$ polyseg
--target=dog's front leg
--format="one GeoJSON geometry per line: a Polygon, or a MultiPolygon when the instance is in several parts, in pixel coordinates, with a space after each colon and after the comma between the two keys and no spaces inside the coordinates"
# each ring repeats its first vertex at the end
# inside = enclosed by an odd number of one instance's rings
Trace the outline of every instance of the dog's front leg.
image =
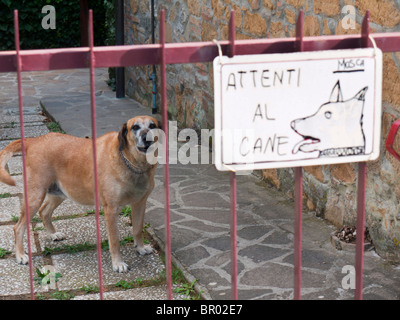
{"type": "Polygon", "coordinates": [[[144,221],[144,217],[146,205],[147,197],[139,202],[131,205],[132,215],[132,222],[134,239],[137,252],[142,255],[150,254],[154,252],[153,248],[149,245],[144,245],[142,237],[143,231],[144,221]]]}
{"type": "Polygon", "coordinates": [[[121,256],[120,247],[119,234],[117,226],[118,213],[116,208],[104,207],[105,216],[108,234],[109,245],[112,262],[112,266],[114,271],[122,273],[128,272],[129,268],[127,264],[123,262],[121,256]]]}

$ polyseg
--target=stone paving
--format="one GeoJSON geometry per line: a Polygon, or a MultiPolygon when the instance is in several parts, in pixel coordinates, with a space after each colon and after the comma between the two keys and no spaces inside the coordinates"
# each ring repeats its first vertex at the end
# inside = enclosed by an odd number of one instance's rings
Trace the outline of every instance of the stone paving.
{"type": "MultiPolygon", "coordinates": [[[[190,282],[198,278],[197,289],[202,291],[203,299],[231,299],[230,275],[229,178],[227,173],[217,172],[213,164],[170,165],[171,220],[173,257],[190,282]]],[[[238,274],[240,299],[293,299],[293,203],[287,196],[264,184],[256,174],[238,176],[238,274]]],[[[91,130],[85,119],[89,105],[88,94],[88,77],[81,69],[63,73],[49,72],[48,78],[39,73],[37,82],[33,72],[25,77],[32,80],[26,84],[32,95],[27,102],[27,116],[33,117],[26,123],[29,134],[43,133],[47,130],[37,107],[40,103],[65,131],[80,136],[91,135],[91,130]]],[[[63,245],[74,245],[86,242],[95,243],[94,215],[86,212],[91,208],[82,207],[66,201],[56,212],[54,225],[70,236],[64,241],[52,244],[46,237],[38,219],[33,224],[35,265],[52,263],[64,275],[57,284],[59,290],[76,290],[81,286],[96,283],[96,250],[87,250],[77,253],[60,252],[47,256],[41,254],[45,247],[52,248],[63,245]]],[[[330,241],[330,234],[336,229],[310,212],[303,212],[303,240],[302,299],[353,299],[354,290],[343,287],[342,282],[347,274],[342,272],[343,267],[355,265],[355,252],[335,250],[330,241]]],[[[400,298],[400,268],[389,264],[371,249],[365,253],[364,270],[364,299],[389,299],[396,300],[400,298]]],[[[131,99],[114,99],[112,93],[104,83],[106,70],[98,69],[97,74],[96,90],[98,134],[119,129],[122,123],[139,112],[150,113],[131,99]],[[117,110],[113,115],[110,105],[115,105],[117,110]]],[[[103,257],[106,289],[122,279],[133,280],[139,278],[150,279],[158,274],[164,267],[156,255],[140,257],[135,254],[132,245],[128,243],[123,249],[123,254],[134,268],[127,274],[112,273],[108,250],[103,250],[103,257]]],[[[0,185],[0,194],[8,193],[12,196],[0,200],[0,248],[13,251],[13,227],[21,196],[21,167],[19,158],[15,157],[10,163],[9,168],[19,183],[19,189],[0,185]]],[[[5,259],[0,259],[0,298],[14,298],[29,292],[28,267],[15,264],[13,254],[8,254],[5,259]]],[[[162,249],[164,240],[164,206],[163,171],[161,165],[157,171],[155,189],[149,199],[145,219],[150,225],[148,231],[157,245],[162,249]]],[[[16,101],[9,95],[0,97],[1,104],[0,147],[4,147],[10,140],[18,137],[18,121],[2,120],[14,116],[16,101]]],[[[165,299],[165,292],[162,286],[106,292],[105,299],[165,299]]],[[[129,236],[131,231],[125,218],[121,217],[120,225],[121,237],[129,236]]],[[[77,294],[76,299],[97,299],[98,295],[77,294]]],[[[106,232],[102,221],[102,238],[106,239],[106,232]]],[[[35,287],[40,293],[43,288],[35,287]]]]}

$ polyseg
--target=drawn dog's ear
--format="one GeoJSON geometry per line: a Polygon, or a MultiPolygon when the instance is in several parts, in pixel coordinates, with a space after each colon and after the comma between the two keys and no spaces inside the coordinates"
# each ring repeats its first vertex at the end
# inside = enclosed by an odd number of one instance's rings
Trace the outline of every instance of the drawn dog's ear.
{"type": "Polygon", "coordinates": [[[368,89],[368,87],[366,87],[364,88],[357,93],[354,98],[355,99],[362,101],[365,101],[365,96],[368,89]]]}
{"type": "Polygon", "coordinates": [[[127,123],[124,123],[118,135],[119,146],[119,150],[121,151],[126,147],[128,143],[127,142],[127,135],[128,131],[127,127],[127,123]]]}
{"type": "Polygon", "coordinates": [[[337,81],[337,82],[332,91],[330,98],[330,102],[333,103],[339,102],[343,102],[343,98],[340,86],[340,81],[337,81]]]}

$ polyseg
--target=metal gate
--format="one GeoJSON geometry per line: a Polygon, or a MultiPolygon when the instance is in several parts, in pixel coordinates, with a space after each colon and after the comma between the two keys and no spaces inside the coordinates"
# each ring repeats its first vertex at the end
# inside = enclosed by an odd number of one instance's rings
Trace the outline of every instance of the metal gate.
{"type": "MultiPolygon", "coordinates": [[[[160,18],[160,44],[93,47],[93,13],[89,10],[89,47],[34,50],[20,50],[18,11],[14,10],[15,40],[16,51],[0,52],[0,72],[17,72],[20,119],[21,124],[22,152],[24,179],[24,198],[26,206],[28,247],[31,295],[34,300],[33,272],[32,261],[29,206],[26,170],[25,140],[21,73],[25,71],[41,71],[61,69],[90,68],[90,87],[95,189],[95,202],[100,299],[103,299],[103,282],[100,237],[98,181],[96,159],[96,107],[94,81],[94,68],[119,67],[146,65],[160,65],[161,75],[161,107],[163,130],[168,138],[167,98],[166,81],[166,64],[210,62],[218,55],[218,49],[214,42],[165,43],[165,14],[163,9],[160,18]]],[[[303,38],[303,11],[300,11],[296,26],[296,38],[244,40],[235,40],[234,12],[231,11],[229,27],[229,40],[219,42],[224,54],[229,56],[251,54],[261,54],[360,48],[371,46],[369,26],[369,10],[363,19],[361,35],[342,35],[311,37],[303,38]]],[[[357,227],[358,233],[356,247],[356,282],[355,299],[362,299],[363,277],[365,206],[366,180],[366,162],[358,164],[357,227]]],[[[302,167],[294,168],[295,176],[295,219],[294,256],[294,299],[301,299],[302,204],[302,186],[303,174],[302,167]]],[[[167,293],[168,299],[172,299],[171,259],[171,244],[168,139],[165,140],[166,162],[164,169],[166,242],[165,244],[167,293]]],[[[231,282],[233,299],[238,299],[237,262],[236,176],[235,172],[230,172],[231,226],[231,282]]],[[[384,52],[400,51],[400,33],[378,33],[371,35],[377,46],[384,52]]],[[[387,149],[400,161],[400,157],[393,148],[395,137],[400,124],[400,119],[392,125],[386,144],[387,149]]]]}

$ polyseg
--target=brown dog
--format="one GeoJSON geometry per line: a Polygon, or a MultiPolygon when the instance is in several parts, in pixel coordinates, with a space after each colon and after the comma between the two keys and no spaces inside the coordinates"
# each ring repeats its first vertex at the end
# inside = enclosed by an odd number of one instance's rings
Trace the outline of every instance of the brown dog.
{"type": "MultiPolygon", "coordinates": [[[[129,120],[123,126],[120,132],[110,132],[97,139],[97,151],[99,194],[100,203],[103,207],[106,221],[113,270],[120,272],[128,272],[128,265],[122,261],[120,251],[119,234],[117,228],[117,219],[122,207],[131,205],[132,215],[133,234],[137,250],[140,254],[148,254],[154,252],[150,245],[143,245],[142,234],[146,201],[154,186],[154,177],[157,165],[151,165],[147,162],[146,153],[153,141],[147,141],[148,132],[159,127],[156,119],[148,116],[139,116],[129,120]]],[[[94,178],[92,140],[80,138],[58,133],[50,133],[43,136],[25,139],[29,204],[30,217],[39,210],[39,214],[47,231],[53,240],[64,240],[63,234],[56,231],[51,221],[52,212],[67,198],[71,199],[83,205],[93,205],[95,200],[94,191],[94,178]]],[[[13,155],[22,150],[21,139],[9,144],[5,149],[0,152],[0,182],[15,186],[15,182],[5,169],[6,164],[13,155]]],[[[26,228],[25,203],[22,207],[20,219],[14,228],[16,256],[17,262],[21,264],[28,264],[28,258],[23,249],[23,239],[26,228]]]]}

